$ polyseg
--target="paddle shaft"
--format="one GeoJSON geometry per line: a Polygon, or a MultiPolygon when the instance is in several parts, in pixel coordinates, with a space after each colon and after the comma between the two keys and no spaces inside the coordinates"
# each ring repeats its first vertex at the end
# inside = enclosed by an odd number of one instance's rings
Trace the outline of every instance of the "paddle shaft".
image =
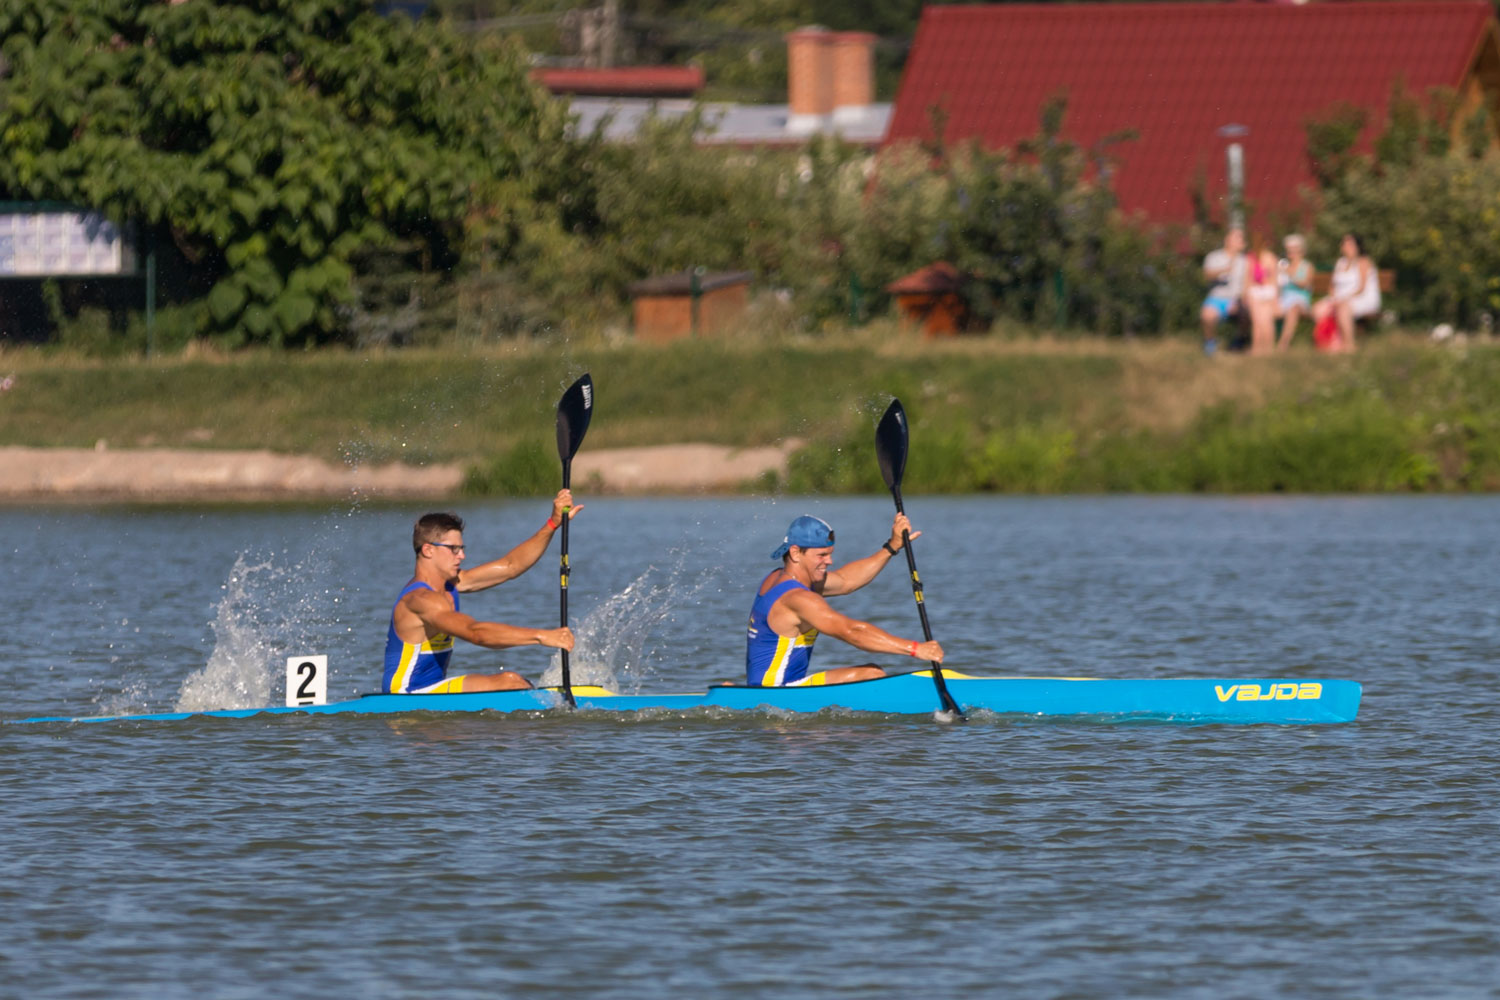
{"type": "MultiPolygon", "coordinates": [[[[914,595],[926,641],[932,641],[933,635],[925,605],[923,591],[916,564],[910,532],[904,529],[902,534],[903,546],[912,583],[914,595]]],[[[949,692],[940,665],[937,661],[929,661],[932,669],[932,674],[942,707],[946,711],[950,712],[962,719],[964,714],[949,692]]],[[[891,490],[898,514],[905,514],[899,484],[893,484],[891,490]]]]}
{"type": "MultiPolygon", "coordinates": [[[[570,511],[564,510],[561,520],[560,589],[560,607],[561,627],[566,628],[568,624],[568,591],[570,570],[569,557],[569,533],[570,511]]],[[[570,708],[577,706],[571,688],[570,655],[568,649],[561,649],[561,689],[564,700],[570,708]]],[[[562,485],[565,490],[570,488],[571,468],[571,458],[565,458],[562,462],[562,485]]]]}
{"type": "MultiPolygon", "coordinates": [[[[571,462],[581,444],[591,418],[593,402],[592,380],[586,372],[570,386],[558,403],[557,416],[557,445],[562,467],[562,488],[566,491],[571,489],[571,462]]],[[[562,511],[561,521],[560,586],[560,615],[562,628],[568,628],[568,590],[570,573],[569,552],[569,526],[571,507],[562,511]]],[[[564,701],[569,708],[576,707],[571,685],[570,652],[566,649],[561,649],[561,688],[564,701]]]]}

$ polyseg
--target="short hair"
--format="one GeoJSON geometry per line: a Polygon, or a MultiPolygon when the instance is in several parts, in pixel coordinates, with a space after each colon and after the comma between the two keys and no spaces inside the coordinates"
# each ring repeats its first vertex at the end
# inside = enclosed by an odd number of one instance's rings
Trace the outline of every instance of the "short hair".
{"type": "Polygon", "coordinates": [[[464,531],[464,521],[454,512],[433,512],[425,515],[418,519],[413,528],[413,547],[416,554],[420,555],[423,545],[437,542],[444,534],[455,530],[460,532],[464,531]]]}
{"type": "Polygon", "coordinates": [[[1288,248],[1296,246],[1305,248],[1305,239],[1301,234],[1293,233],[1286,236],[1283,242],[1284,246],[1288,248]]]}

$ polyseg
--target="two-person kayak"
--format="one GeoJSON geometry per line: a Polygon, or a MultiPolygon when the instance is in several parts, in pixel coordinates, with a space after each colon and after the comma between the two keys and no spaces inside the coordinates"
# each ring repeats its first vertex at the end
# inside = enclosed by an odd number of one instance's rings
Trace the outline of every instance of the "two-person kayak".
{"type": "MultiPolygon", "coordinates": [[[[1153,720],[1187,723],[1228,723],[1317,724],[1355,721],[1361,698],[1361,685],[1349,680],[1268,678],[1184,678],[1106,679],[1059,677],[975,677],[943,670],[947,690],[965,712],[986,712],[1004,716],[1087,717],[1109,720],[1153,720]]],[[[892,716],[930,715],[939,710],[930,669],[846,684],[796,687],[715,686],[701,692],[627,695],[588,685],[571,687],[577,710],[585,713],[686,712],[705,710],[811,713],[842,711],[892,716]]],[[[242,718],[265,714],[356,714],[379,715],[467,712],[534,713],[567,709],[558,689],[537,689],[450,694],[376,694],[324,704],[92,717],[50,717],[27,719],[18,722],[106,722],[179,720],[194,717],[242,718]]]]}

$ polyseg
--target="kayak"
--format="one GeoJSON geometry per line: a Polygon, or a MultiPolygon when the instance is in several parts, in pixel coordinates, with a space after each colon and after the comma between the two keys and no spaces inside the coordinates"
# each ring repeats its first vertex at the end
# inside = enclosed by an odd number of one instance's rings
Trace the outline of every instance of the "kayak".
{"type": "MultiPolygon", "coordinates": [[[[1057,677],[976,677],[944,670],[943,677],[952,696],[965,711],[1027,716],[1085,716],[1192,723],[1234,723],[1313,724],[1355,721],[1362,693],[1361,684],[1349,680],[1240,678],[1228,679],[1108,679],[1057,677]]],[[[930,669],[840,685],[773,688],[725,685],[694,693],[627,695],[590,685],[571,688],[579,712],[631,712],[715,710],[808,713],[837,710],[888,715],[932,715],[939,706],[930,669]]],[[[400,714],[419,712],[549,712],[563,707],[560,688],[460,694],[369,694],[353,699],[322,704],[94,717],[52,717],[15,720],[24,723],[182,720],[192,717],[241,718],[259,715],[400,714]]]]}

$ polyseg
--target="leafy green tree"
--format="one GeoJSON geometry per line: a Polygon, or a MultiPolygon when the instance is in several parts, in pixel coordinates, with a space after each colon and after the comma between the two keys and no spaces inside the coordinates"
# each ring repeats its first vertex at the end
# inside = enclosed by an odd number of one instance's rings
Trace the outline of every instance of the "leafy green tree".
{"type": "Polygon", "coordinates": [[[117,221],[138,220],[176,245],[210,285],[199,326],[232,342],[308,343],[340,333],[338,306],[352,296],[353,259],[361,250],[399,240],[416,241],[429,267],[451,267],[465,238],[465,221],[475,213],[520,218],[530,215],[531,176],[562,140],[563,112],[532,87],[522,54],[501,40],[471,40],[442,22],[380,16],[366,0],[198,0],[178,5],[120,0],[14,0],[0,9],[4,77],[0,85],[0,197],[68,201],[104,211],[117,221]]]}
{"type": "Polygon", "coordinates": [[[1088,152],[1063,137],[1067,98],[1059,94],[1042,106],[1038,133],[1013,150],[988,151],[971,142],[943,156],[952,186],[952,224],[946,229],[948,248],[945,256],[978,281],[970,289],[971,304],[982,317],[1004,317],[1052,328],[1080,328],[1102,333],[1155,332],[1180,326],[1188,319],[1199,279],[1168,242],[1167,234],[1120,213],[1108,181],[1114,161],[1113,147],[1134,137],[1129,131],[1108,136],[1088,152]]]}
{"type": "Polygon", "coordinates": [[[1309,119],[1305,124],[1307,139],[1307,153],[1312,174],[1320,187],[1336,183],[1349,168],[1356,158],[1355,147],[1368,120],[1368,112],[1364,109],[1346,102],[1335,106],[1326,113],[1309,119]]]}
{"type": "MultiPolygon", "coordinates": [[[[1484,107],[1465,108],[1451,88],[1436,88],[1418,97],[1399,84],[1393,88],[1382,132],[1374,140],[1372,154],[1358,154],[1345,134],[1339,137],[1336,169],[1319,175],[1321,189],[1312,250],[1316,258],[1331,262],[1344,232],[1359,232],[1378,267],[1396,270],[1396,288],[1386,301],[1406,322],[1442,320],[1473,329],[1500,312],[1500,177],[1500,155],[1493,126],[1484,107]]],[[[1351,128],[1356,117],[1345,114],[1351,128]]]]}
{"type": "Polygon", "coordinates": [[[1477,120],[1482,130],[1488,131],[1481,106],[1478,115],[1471,114],[1460,123],[1461,102],[1458,94],[1452,87],[1432,87],[1424,98],[1411,92],[1401,79],[1393,84],[1383,133],[1374,141],[1375,161],[1386,168],[1410,166],[1424,155],[1442,156],[1451,150],[1455,138],[1466,134],[1464,130],[1477,120]]]}
{"type": "Polygon", "coordinates": [[[1386,302],[1407,320],[1444,320],[1472,330],[1481,323],[1483,314],[1500,315],[1500,153],[1492,151],[1480,158],[1457,154],[1421,157],[1405,168],[1382,170],[1367,162],[1353,166],[1336,188],[1325,191],[1316,227],[1315,246],[1330,260],[1342,232],[1360,232],[1377,266],[1396,269],[1397,286],[1386,302]]]}
{"type": "Polygon", "coordinates": [[[773,282],[780,269],[781,244],[791,237],[780,221],[776,190],[781,170],[758,152],[700,146],[693,140],[700,121],[693,116],[680,120],[648,120],[632,143],[605,143],[597,136],[585,137],[562,149],[545,177],[539,179],[537,221],[526,220],[520,230],[519,270],[522,283],[542,291],[555,319],[597,323],[619,309],[627,299],[627,285],[638,278],[701,266],[711,270],[750,268],[773,282]]]}

